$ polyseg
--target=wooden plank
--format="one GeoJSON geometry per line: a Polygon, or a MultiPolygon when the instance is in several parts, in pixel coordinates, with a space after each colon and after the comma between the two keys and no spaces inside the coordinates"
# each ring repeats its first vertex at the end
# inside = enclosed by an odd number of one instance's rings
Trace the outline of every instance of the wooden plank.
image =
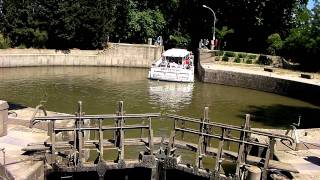
{"type": "Polygon", "coordinates": [[[102,119],[99,119],[99,152],[100,150],[99,156],[99,160],[102,161],[103,159],[104,152],[103,143],[103,135],[102,126],[103,124],[102,119]]]}
{"type": "Polygon", "coordinates": [[[169,139],[168,148],[168,154],[170,157],[173,149],[174,149],[175,137],[175,131],[171,131],[169,139]]]}
{"type": "Polygon", "coordinates": [[[220,174],[222,160],[223,154],[223,153],[224,137],[226,132],[225,129],[222,129],[222,138],[219,143],[218,150],[216,157],[215,168],[214,167],[215,173],[215,174],[218,173],[220,174]]]}
{"type": "Polygon", "coordinates": [[[267,180],[267,171],[266,170],[268,169],[270,160],[270,148],[267,149],[265,160],[264,163],[264,171],[262,171],[262,178],[263,180],[267,180]]]}
{"type": "Polygon", "coordinates": [[[149,131],[148,146],[149,150],[149,154],[152,155],[153,155],[154,149],[154,142],[153,131],[150,127],[149,131]]]}
{"type": "Polygon", "coordinates": [[[52,156],[52,161],[50,162],[55,162],[56,158],[55,159],[56,151],[56,135],[54,130],[55,126],[55,121],[52,121],[51,126],[51,150],[52,154],[51,158],[52,156]]]}
{"type": "Polygon", "coordinates": [[[198,146],[196,153],[195,166],[198,168],[203,168],[202,159],[203,154],[202,150],[203,146],[203,142],[204,140],[202,135],[199,139],[198,146]]]}

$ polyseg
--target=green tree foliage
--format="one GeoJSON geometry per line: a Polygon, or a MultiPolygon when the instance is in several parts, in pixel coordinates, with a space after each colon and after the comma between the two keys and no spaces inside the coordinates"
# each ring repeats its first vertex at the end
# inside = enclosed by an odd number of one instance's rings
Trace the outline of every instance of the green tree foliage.
{"type": "Polygon", "coordinates": [[[271,34],[267,39],[267,42],[269,46],[267,50],[268,53],[272,55],[276,55],[278,52],[282,47],[283,43],[281,38],[279,34],[277,33],[273,33],[275,34],[271,34]]]}
{"type": "Polygon", "coordinates": [[[175,34],[169,36],[169,43],[170,43],[169,45],[173,47],[178,47],[183,48],[188,47],[188,45],[190,42],[190,37],[187,35],[182,35],[181,33],[177,32],[173,33],[175,34]]]}
{"type": "Polygon", "coordinates": [[[320,5],[318,1],[311,13],[305,6],[299,7],[297,15],[295,18],[295,27],[290,30],[290,34],[284,39],[283,46],[281,50],[281,54],[287,58],[293,60],[291,61],[299,62],[305,70],[315,71],[320,69],[320,62],[319,58],[320,54],[320,5]]]}
{"type": "Polygon", "coordinates": [[[228,34],[232,34],[234,33],[234,29],[230,29],[226,26],[223,26],[221,29],[215,28],[215,31],[217,38],[223,40],[228,34]]]}
{"type": "Polygon", "coordinates": [[[129,13],[129,19],[128,28],[129,26],[128,37],[130,39],[134,39],[139,42],[146,42],[146,38],[151,37],[156,37],[157,35],[161,35],[162,29],[164,28],[165,22],[164,18],[162,14],[159,10],[154,10],[148,9],[142,11],[134,10],[129,13]]]}
{"type": "Polygon", "coordinates": [[[28,47],[43,47],[47,39],[47,34],[45,30],[41,29],[42,21],[36,18],[38,12],[41,11],[41,7],[39,7],[39,1],[30,1],[27,0],[23,1],[13,0],[11,1],[3,1],[2,9],[1,22],[2,28],[5,36],[9,37],[13,46],[18,46],[22,44],[26,45],[28,47]]]}
{"type": "Polygon", "coordinates": [[[268,47],[272,47],[277,54],[277,41],[271,37],[272,43],[267,41],[269,34],[278,33],[283,39],[283,46],[280,53],[297,58],[295,54],[290,54],[291,49],[300,49],[294,44],[308,41],[304,52],[308,52],[319,42],[316,38],[312,41],[303,39],[306,31],[313,37],[317,30],[310,27],[316,27],[317,21],[309,19],[309,13],[303,10],[308,0],[283,0],[279,1],[269,0],[245,0],[241,1],[227,0],[223,1],[209,0],[193,0],[189,1],[175,0],[98,0],[94,1],[86,0],[79,0],[75,1],[69,0],[58,1],[54,0],[0,0],[0,30],[6,38],[10,39],[12,47],[21,46],[43,48],[56,48],[60,49],[71,48],[92,49],[103,48],[108,38],[112,41],[117,42],[142,43],[148,38],[155,38],[160,35],[163,37],[166,48],[177,47],[197,48],[200,38],[212,39],[212,28],[214,19],[211,11],[202,7],[203,3],[212,8],[216,15],[216,27],[223,27],[217,30],[217,37],[229,42],[227,48],[234,51],[265,52],[268,47]],[[304,25],[308,30],[302,30],[304,25]]]}
{"type": "Polygon", "coordinates": [[[109,32],[113,30],[113,26],[114,18],[112,17],[113,13],[114,0],[100,0],[94,1],[82,0],[76,1],[66,0],[62,1],[48,0],[26,0],[22,1],[14,0],[3,0],[1,18],[2,21],[1,26],[5,35],[11,39],[13,46],[18,46],[22,44],[28,47],[33,47],[40,48],[44,47],[55,48],[70,48],[72,47],[85,49],[90,48],[100,48],[104,46],[109,32]]]}

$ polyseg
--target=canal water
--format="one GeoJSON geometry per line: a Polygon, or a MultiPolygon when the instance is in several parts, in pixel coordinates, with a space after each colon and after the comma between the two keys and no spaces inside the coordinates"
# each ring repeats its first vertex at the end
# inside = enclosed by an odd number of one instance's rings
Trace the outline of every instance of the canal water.
{"type": "MultiPolygon", "coordinates": [[[[73,114],[77,108],[77,101],[81,100],[83,103],[83,108],[86,114],[107,114],[116,112],[118,101],[124,101],[125,113],[155,113],[159,112],[163,114],[168,113],[198,118],[202,118],[203,108],[209,106],[209,116],[211,121],[236,125],[243,125],[245,114],[252,114],[252,126],[259,128],[285,128],[298,121],[298,117],[301,116],[302,128],[319,127],[320,123],[315,123],[320,115],[320,107],[311,104],[300,100],[274,94],[241,88],[197,82],[193,83],[179,83],[152,81],[147,78],[148,69],[105,67],[29,67],[27,68],[0,68],[0,98],[11,103],[34,107],[41,101],[47,101],[46,106],[48,110],[73,114]]],[[[153,120],[152,124],[155,131],[155,136],[169,136],[170,128],[173,124],[171,120],[164,118],[153,120]]],[[[189,138],[196,143],[197,138],[189,138]]],[[[133,155],[137,152],[128,151],[133,155]]],[[[189,154],[191,160],[194,155],[189,154]]]]}
{"type": "MultiPolygon", "coordinates": [[[[303,127],[310,127],[319,126],[319,123],[314,123],[320,116],[320,107],[311,104],[300,100],[274,94],[241,88],[197,82],[191,84],[153,81],[146,78],[148,71],[147,69],[98,67],[30,67],[26,68],[0,68],[0,99],[6,100],[13,103],[34,107],[42,100],[47,101],[46,105],[49,110],[67,113],[74,113],[79,100],[83,101],[84,107],[84,111],[89,114],[116,113],[117,101],[124,101],[126,113],[143,113],[152,112],[169,113],[200,118],[205,106],[209,106],[209,116],[212,121],[237,125],[242,125],[246,113],[252,114],[253,126],[260,128],[282,128],[287,127],[292,123],[297,121],[299,116],[301,116],[303,127]]],[[[163,123],[158,124],[154,122],[155,128],[162,129],[163,123]]]]}

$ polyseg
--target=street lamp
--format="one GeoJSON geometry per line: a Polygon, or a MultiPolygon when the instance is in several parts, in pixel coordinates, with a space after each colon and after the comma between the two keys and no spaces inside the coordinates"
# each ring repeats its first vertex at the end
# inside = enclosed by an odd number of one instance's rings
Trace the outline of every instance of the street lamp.
{"type": "Polygon", "coordinates": [[[202,5],[202,7],[208,9],[213,13],[214,19],[213,34],[213,49],[214,51],[215,41],[215,30],[216,16],[214,11],[209,7],[205,5],[202,5]]]}

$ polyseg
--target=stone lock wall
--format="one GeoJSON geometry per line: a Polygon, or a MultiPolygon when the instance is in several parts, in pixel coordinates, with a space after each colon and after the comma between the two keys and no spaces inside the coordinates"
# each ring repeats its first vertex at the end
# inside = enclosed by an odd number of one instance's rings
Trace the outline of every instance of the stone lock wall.
{"type": "Polygon", "coordinates": [[[107,48],[103,50],[80,50],[76,49],[66,50],[38,49],[0,49],[0,67],[16,67],[39,66],[107,66],[130,67],[140,67],[145,68],[150,67],[153,62],[159,58],[160,58],[164,47],[161,46],[138,44],[109,43],[107,48]]]}

